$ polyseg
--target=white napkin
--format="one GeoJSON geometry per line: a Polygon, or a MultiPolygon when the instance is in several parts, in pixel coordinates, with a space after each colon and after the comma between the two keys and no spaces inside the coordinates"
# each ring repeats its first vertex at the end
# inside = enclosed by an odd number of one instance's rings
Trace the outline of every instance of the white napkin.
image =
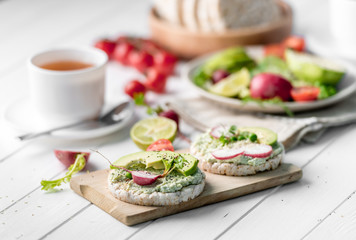
{"type": "Polygon", "coordinates": [[[289,117],[261,114],[241,112],[229,109],[223,106],[201,98],[190,98],[168,101],[167,105],[178,113],[185,122],[200,131],[204,131],[218,124],[234,124],[238,126],[257,126],[266,127],[278,133],[279,142],[282,142],[287,150],[295,146],[302,139],[308,142],[313,142],[317,141],[327,127],[344,125],[352,122],[356,122],[356,94],[353,94],[350,98],[336,105],[321,110],[298,114],[294,118],[289,117]]]}

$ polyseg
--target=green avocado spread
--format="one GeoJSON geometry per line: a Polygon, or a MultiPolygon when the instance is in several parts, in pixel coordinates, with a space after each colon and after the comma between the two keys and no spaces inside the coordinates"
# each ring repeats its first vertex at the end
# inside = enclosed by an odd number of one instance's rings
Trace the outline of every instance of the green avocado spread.
{"type": "Polygon", "coordinates": [[[243,155],[240,155],[234,158],[226,160],[218,160],[213,157],[210,152],[220,149],[230,149],[246,145],[251,144],[251,141],[247,140],[240,141],[232,143],[224,144],[218,139],[211,137],[209,133],[204,133],[197,138],[193,143],[191,147],[191,153],[196,156],[200,160],[212,163],[217,163],[215,162],[223,163],[221,162],[228,163],[233,163],[237,165],[249,165],[256,166],[264,163],[268,160],[274,157],[283,152],[283,146],[280,144],[278,142],[272,145],[273,151],[269,157],[265,158],[255,158],[243,155]]]}
{"type": "MultiPolygon", "coordinates": [[[[174,170],[169,174],[162,178],[158,178],[155,183],[151,184],[152,185],[141,186],[135,183],[132,179],[128,178],[126,172],[120,169],[114,169],[110,174],[110,181],[114,183],[121,183],[121,189],[128,191],[133,191],[140,194],[141,193],[150,194],[155,192],[170,193],[176,192],[187,186],[200,184],[204,180],[205,176],[198,168],[194,174],[187,176],[185,176],[178,171],[174,170]]],[[[145,165],[139,164],[135,166],[131,166],[129,170],[134,170],[147,171],[153,174],[162,174],[164,170],[160,170],[152,168],[146,168],[145,165]]]]}

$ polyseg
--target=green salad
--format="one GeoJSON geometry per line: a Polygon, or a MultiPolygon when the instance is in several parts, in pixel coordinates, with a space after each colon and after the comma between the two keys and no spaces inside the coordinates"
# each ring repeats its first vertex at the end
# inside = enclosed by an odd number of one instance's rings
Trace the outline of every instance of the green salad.
{"type": "Polygon", "coordinates": [[[193,83],[211,93],[225,97],[236,98],[245,101],[250,101],[278,103],[297,101],[295,102],[306,102],[315,101],[331,97],[337,93],[337,85],[343,77],[345,73],[345,69],[329,60],[318,57],[307,53],[286,48],[282,57],[268,55],[259,60],[254,59],[241,47],[234,47],[218,53],[211,57],[195,70],[193,77],[193,83]]]}

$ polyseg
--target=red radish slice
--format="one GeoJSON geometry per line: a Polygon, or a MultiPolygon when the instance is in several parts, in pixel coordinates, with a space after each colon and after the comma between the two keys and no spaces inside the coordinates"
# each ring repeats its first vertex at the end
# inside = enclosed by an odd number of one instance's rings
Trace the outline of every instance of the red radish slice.
{"type": "Polygon", "coordinates": [[[60,150],[54,150],[54,153],[57,159],[64,165],[68,168],[70,165],[74,164],[77,155],[82,153],[83,155],[84,153],[84,157],[87,163],[90,155],[90,153],[88,152],[79,152],[60,150]]]}
{"type": "Polygon", "coordinates": [[[130,171],[131,174],[134,182],[137,184],[142,186],[146,185],[150,185],[154,183],[161,175],[154,175],[148,172],[144,171],[130,171]]]}
{"type": "Polygon", "coordinates": [[[213,130],[210,131],[210,135],[213,137],[218,139],[225,131],[225,128],[223,126],[219,125],[220,126],[217,126],[211,129],[213,130]]]}
{"type": "Polygon", "coordinates": [[[270,145],[262,144],[252,144],[245,146],[244,149],[245,150],[244,155],[256,158],[264,158],[270,156],[273,150],[271,146],[270,145]]]}
{"type": "Polygon", "coordinates": [[[244,154],[244,149],[242,148],[238,148],[236,149],[224,149],[215,151],[212,153],[211,153],[213,157],[219,160],[225,160],[234,158],[240,155],[244,154]]]}

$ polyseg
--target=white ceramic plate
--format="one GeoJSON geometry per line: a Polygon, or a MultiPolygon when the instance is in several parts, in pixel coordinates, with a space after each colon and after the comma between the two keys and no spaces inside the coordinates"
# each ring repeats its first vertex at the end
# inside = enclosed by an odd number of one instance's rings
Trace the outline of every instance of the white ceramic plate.
{"type": "MultiPolygon", "coordinates": [[[[23,132],[23,134],[27,133],[31,133],[35,132],[42,131],[55,127],[56,126],[42,126],[39,124],[40,120],[34,113],[31,108],[29,102],[29,98],[20,98],[10,104],[6,109],[4,113],[4,117],[5,121],[15,129],[19,131],[23,132]]],[[[47,137],[69,139],[83,139],[94,138],[104,136],[119,130],[128,124],[133,115],[134,106],[132,102],[131,103],[126,110],[126,114],[125,118],[121,121],[109,126],[96,126],[96,128],[90,129],[84,129],[79,127],[60,130],[54,132],[47,137]]],[[[115,106],[111,104],[103,107],[103,113],[115,106]]],[[[118,105],[119,103],[115,104],[118,105]]]]}
{"type": "MultiPolygon", "coordinates": [[[[272,113],[285,113],[285,109],[281,106],[276,104],[268,103],[258,104],[260,103],[250,102],[244,103],[238,99],[225,97],[213,94],[208,92],[194,84],[193,79],[193,75],[197,68],[202,65],[205,61],[215,53],[214,53],[201,57],[191,61],[186,66],[183,74],[193,88],[203,97],[209,100],[224,106],[235,109],[245,111],[272,113]]],[[[338,90],[337,94],[327,99],[310,102],[301,103],[299,102],[285,102],[284,105],[294,112],[308,111],[325,107],[339,102],[350,96],[356,89],[356,84],[355,75],[351,72],[352,66],[345,62],[339,63],[347,68],[347,72],[344,77],[337,86],[338,90]]],[[[263,51],[262,47],[246,47],[247,51],[250,56],[256,59],[262,58],[263,51]]]]}

